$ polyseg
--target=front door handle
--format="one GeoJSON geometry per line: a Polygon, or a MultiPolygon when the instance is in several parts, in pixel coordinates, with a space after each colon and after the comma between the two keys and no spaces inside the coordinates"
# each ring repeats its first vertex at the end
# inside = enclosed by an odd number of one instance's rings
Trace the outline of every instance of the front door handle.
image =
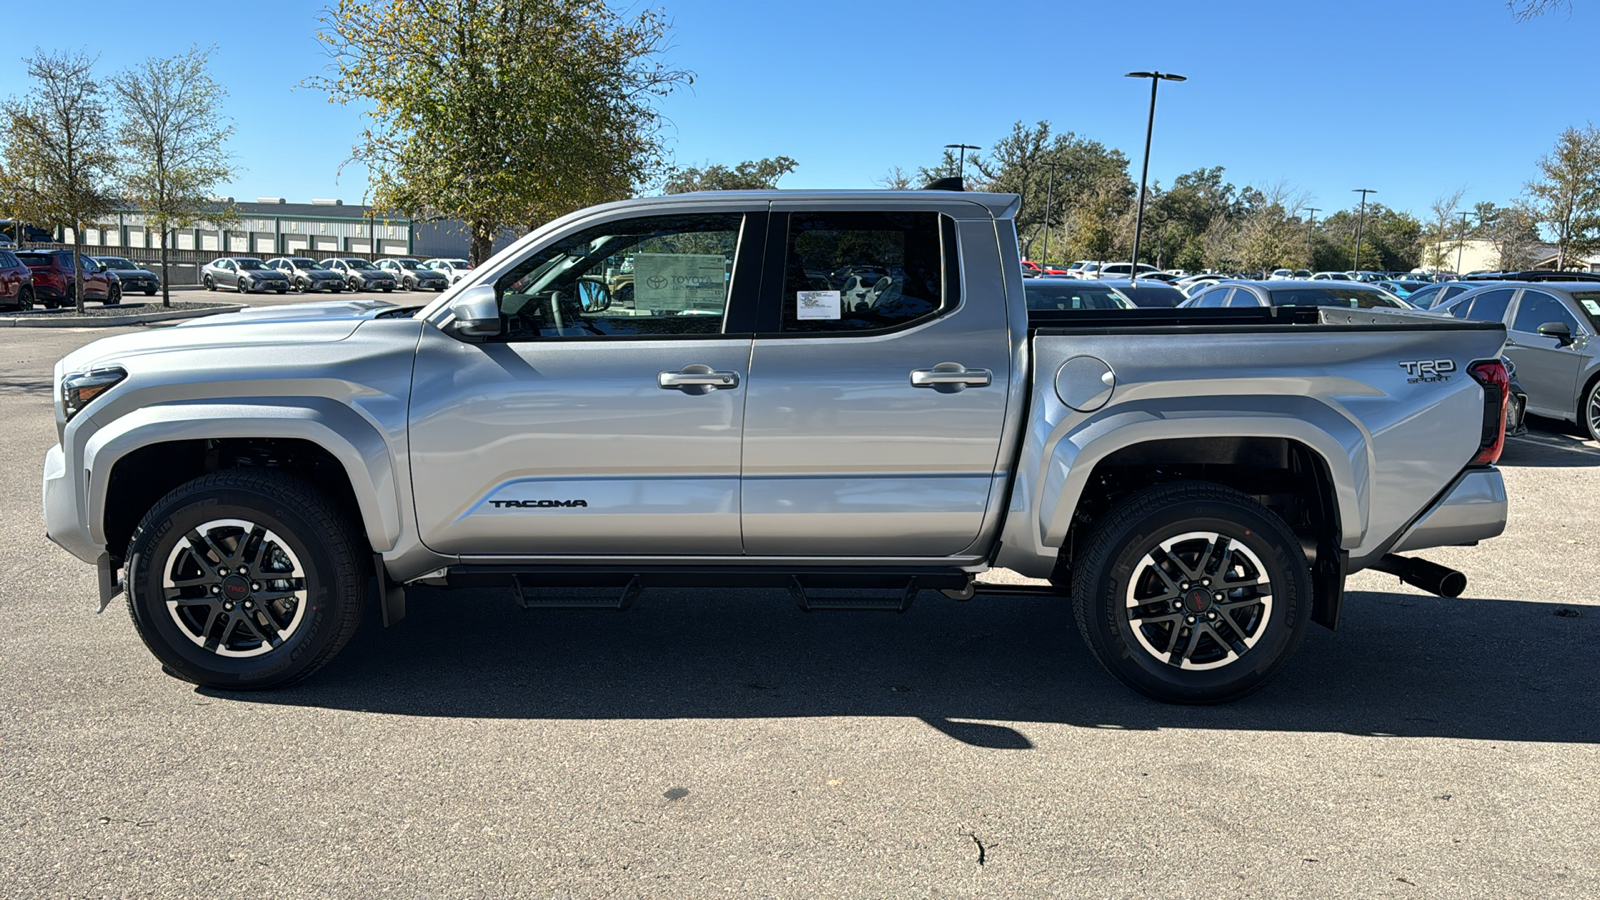
{"type": "Polygon", "coordinates": [[[992,371],[984,369],[968,369],[960,363],[945,362],[937,365],[931,369],[917,369],[910,372],[910,382],[912,386],[930,388],[943,392],[953,392],[963,390],[968,387],[978,387],[989,386],[993,379],[992,371]]]}
{"type": "Polygon", "coordinates": [[[678,372],[662,372],[657,375],[659,388],[671,390],[681,390],[687,393],[702,394],[719,389],[732,389],[738,387],[739,379],[737,372],[714,370],[707,365],[689,365],[678,372]]]}

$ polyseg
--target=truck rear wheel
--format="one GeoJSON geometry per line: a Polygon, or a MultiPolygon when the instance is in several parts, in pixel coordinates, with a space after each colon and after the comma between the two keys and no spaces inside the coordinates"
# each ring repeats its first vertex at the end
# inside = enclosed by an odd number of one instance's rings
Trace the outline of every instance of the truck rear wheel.
{"type": "Polygon", "coordinates": [[[1167,703],[1204,704],[1233,701],[1260,688],[1281,670],[1299,646],[1309,618],[1311,591],[1308,565],[1298,539],[1278,516],[1240,492],[1209,483],[1179,482],[1152,487],[1129,496],[1096,524],[1073,571],[1072,592],[1075,615],[1082,637],[1098,660],[1113,676],[1140,693],[1167,703]]]}
{"type": "Polygon", "coordinates": [[[359,622],[366,581],[355,534],[339,511],[313,487],[280,471],[228,470],[194,479],[168,493],[146,515],[134,533],[127,555],[127,604],[137,630],[149,649],[177,676],[200,685],[231,690],[279,688],[302,679],[332,659],[350,638],[359,622]]]}

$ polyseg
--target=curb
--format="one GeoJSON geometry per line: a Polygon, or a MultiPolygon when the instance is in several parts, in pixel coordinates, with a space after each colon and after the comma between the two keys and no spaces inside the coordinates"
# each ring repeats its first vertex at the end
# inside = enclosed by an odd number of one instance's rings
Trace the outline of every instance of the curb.
{"type": "Polygon", "coordinates": [[[0,317],[0,327],[113,327],[152,322],[201,317],[217,314],[237,312],[247,307],[243,304],[231,304],[217,307],[190,310],[174,309],[157,312],[137,313],[121,316],[82,316],[68,315],[48,317],[0,317]]]}

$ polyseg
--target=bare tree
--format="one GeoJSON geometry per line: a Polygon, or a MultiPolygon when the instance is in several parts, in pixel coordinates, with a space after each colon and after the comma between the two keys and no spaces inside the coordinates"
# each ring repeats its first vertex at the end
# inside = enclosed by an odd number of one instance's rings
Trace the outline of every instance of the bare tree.
{"type": "Polygon", "coordinates": [[[14,197],[20,218],[35,225],[72,228],[74,281],[71,291],[78,313],[84,312],[82,253],[84,228],[97,223],[115,207],[112,186],[117,163],[103,92],[91,73],[95,60],[79,52],[37,53],[25,61],[32,86],[26,95],[0,103],[0,146],[6,159],[4,192],[14,197]]]}
{"type": "Polygon", "coordinates": [[[163,306],[170,306],[169,251],[175,231],[209,219],[228,218],[226,210],[218,214],[210,198],[219,184],[236,175],[226,144],[235,130],[217,111],[227,92],[211,78],[208,68],[210,50],[195,47],[181,56],[149,59],[111,79],[110,86],[120,102],[123,120],[120,130],[127,199],[144,213],[147,233],[159,234],[163,306]]]}
{"type": "Polygon", "coordinates": [[[1541,177],[1526,185],[1529,207],[1541,223],[1549,227],[1557,248],[1557,270],[1563,269],[1570,254],[1586,252],[1600,245],[1600,132],[1591,124],[1582,129],[1568,128],[1560,135],[1553,150],[1538,161],[1541,177]]]}
{"type": "Polygon", "coordinates": [[[1422,239],[1422,255],[1426,264],[1436,271],[1446,268],[1452,255],[1461,245],[1462,237],[1458,222],[1458,207],[1467,192],[1464,186],[1451,193],[1438,196],[1430,206],[1430,215],[1422,239]]]}
{"type": "Polygon", "coordinates": [[[1572,11],[1572,0],[1507,0],[1507,6],[1516,21],[1527,21],[1558,10],[1564,10],[1570,15],[1572,11]]]}
{"type": "Polygon", "coordinates": [[[911,175],[904,171],[902,167],[895,166],[879,179],[875,179],[875,183],[886,189],[893,190],[911,190],[914,186],[911,175]]]}

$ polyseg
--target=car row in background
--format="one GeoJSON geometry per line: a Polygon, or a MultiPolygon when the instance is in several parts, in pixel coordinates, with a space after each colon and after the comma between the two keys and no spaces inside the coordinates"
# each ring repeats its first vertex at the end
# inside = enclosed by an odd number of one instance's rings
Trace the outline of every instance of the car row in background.
{"type": "Polygon", "coordinates": [[[466,260],[450,258],[421,261],[411,258],[388,258],[376,264],[360,257],[333,257],[319,261],[306,257],[279,257],[264,261],[254,257],[219,257],[201,269],[201,284],[207,290],[231,289],[242,293],[276,291],[316,292],[422,290],[442,291],[465,276],[473,268],[466,260]]]}
{"type": "Polygon", "coordinates": [[[1351,308],[1369,310],[1415,310],[1412,306],[1380,287],[1358,282],[1331,283],[1327,281],[1297,280],[1278,280],[1256,281],[1230,280],[1216,283],[1193,294],[1182,303],[1180,307],[1193,309],[1220,308],[1296,306],[1351,308]]]}
{"type": "MultiPolygon", "coordinates": [[[[32,250],[11,252],[31,272],[31,294],[43,307],[76,306],[77,290],[72,250],[32,250]]],[[[91,258],[79,255],[78,260],[82,273],[84,301],[94,300],[109,306],[120,303],[122,292],[121,282],[115,273],[91,258]]]]}
{"type": "Polygon", "coordinates": [[[1185,300],[1183,292],[1160,281],[1134,281],[1125,279],[1086,280],[1059,278],[1041,278],[1024,281],[1024,290],[1029,310],[1104,310],[1146,308],[1173,308],[1185,300]]]}

